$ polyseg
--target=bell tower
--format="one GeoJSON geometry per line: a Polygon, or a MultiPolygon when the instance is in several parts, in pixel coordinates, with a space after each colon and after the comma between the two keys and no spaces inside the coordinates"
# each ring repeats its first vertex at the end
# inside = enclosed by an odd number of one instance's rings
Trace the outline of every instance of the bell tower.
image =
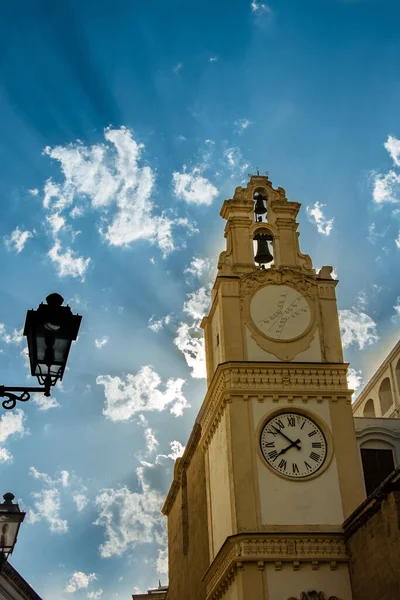
{"type": "MultiPolygon", "coordinates": [[[[348,388],[339,328],[335,290],[337,283],[331,276],[332,268],[325,266],[316,274],[310,257],[300,252],[297,216],[301,204],[287,200],[284,188],[274,189],[268,176],[252,175],[246,188],[238,187],[232,199],[224,201],[220,214],[225,220],[226,250],[220,254],[209,315],[202,321],[205,337],[208,389],[184,455],[175,468],[175,478],[163,510],[169,517],[169,535],[177,539],[172,514],[178,498],[186,497],[186,555],[190,529],[190,498],[204,498],[204,529],[206,533],[207,557],[196,596],[186,587],[185,596],[173,594],[177,576],[176,549],[170,544],[170,568],[171,600],[182,600],[190,597],[208,600],[291,600],[313,598],[352,600],[342,523],[365,498],[351,411],[351,392],[348,388]],[[190,476],[190,464],[195,457],[204,470],[204,478],[190,476]]],[[[193,574],[200,561],[198,557],[185,567],[193,574]]]]}

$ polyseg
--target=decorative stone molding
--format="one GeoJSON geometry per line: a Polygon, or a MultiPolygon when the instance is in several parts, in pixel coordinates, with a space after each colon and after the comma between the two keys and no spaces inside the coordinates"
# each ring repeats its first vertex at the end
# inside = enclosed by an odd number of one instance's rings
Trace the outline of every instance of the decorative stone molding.
{"type": "Polygon", "coordinates": [[[311,590],[307,592],[301,592],[300,597],[300,599],[293,597],[288,598],[288,600],[339,600],[339,598],[335,596],[326,596],[322,591],[318,592],[314,590],[311,590]]]}
{"type": "Polygon", "coordinates": [[[314,277],[306,275],[298,270],[287,267],[278,269],[272,267],[268,269],[259,269],[241,277],[240,293],[242,304],[247,297],[268,283],[279,284],[284,284],[288,283],[293,285],[294,287],[315,302],[318,295],[318,284],[314,277]]]}
{"type": "Polygon", "coordinates": [[[202,427],[202,440],[203,450],[207,447],[222,416],[228,403],[235,401],[235,397],[247,400],[254,397],[260,402],[270,399],[276,403],[282,401],[291,403],[296,399],[301,399],[304,404],[313,399],[319,402],[332,402],[343,401],[347,403],[351,403],[351,393],[348,389],[346,375],[348,364],[344,363],[331,364],[327,363],[312,364],[300,363],[253,363],[229,362],[218,366],[197,419],[202,427]]]}
{"type": "Polygon", "coordinates": [[[167,516],[169,513],[174,503],[180,487],[181,489],[183,473],[189,465],[201,437],[201,425],[196,422],[194,426],[184,452],[181,458],[175,461],[174,478],[169,491],[162,508],[162,513],[167,516]]]}
{"type": "Polygon", "coordinates": [[[3,567],[1,574],[1,577],[14,588],[18,592],[18,596],[27,600],[41,600],[41,598],[31,587],[12,565],[8,562],[6,562],[3,567]]]}
{"type": "Polygon", "coordinates": [[[221,598],[236,576],[240,565],[241,571],[249,563],[255,563],[259,570],[263,570],[266,563],[274,564],[275,570],[281,570],[283,564],[291,564],[293,570],[297,571],[305,564],[311,565],[312,569],[318,569],[321,563],[335,564],[348,561],[343,534],[294,534],[255,533],[251,534],[239,534],[228,538],[203,578],[206,584],[207,600],[217,600],[221,598]]]}

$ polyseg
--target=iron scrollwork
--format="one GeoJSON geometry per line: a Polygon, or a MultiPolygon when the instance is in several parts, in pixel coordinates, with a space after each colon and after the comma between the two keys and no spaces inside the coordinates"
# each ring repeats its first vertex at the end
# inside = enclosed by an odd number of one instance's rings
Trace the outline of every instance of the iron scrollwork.
{"type": "Polygon", "coordinates": [[[11,410],[15,408],[17,402],[27,402],[30,398],[31,393],[44,393],[45,396],[50,396],[50,383],[48,380],[43,387],[12,387],[0,386],[0,397],[4,397],[7,399],[2,402],[2,406],[4,409],[11,410]]]}

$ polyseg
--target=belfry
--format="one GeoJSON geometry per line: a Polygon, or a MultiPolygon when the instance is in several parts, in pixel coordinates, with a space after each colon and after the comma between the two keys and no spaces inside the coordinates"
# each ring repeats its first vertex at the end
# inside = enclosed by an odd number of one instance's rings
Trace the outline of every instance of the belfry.
{"type": "MultiPolygon", "coordinates": [[[[207,373],[207,391],[182,458],[176,460],[173,481],[162,510],[168,521],[169,586],[149,590],[147,595],[133,595],[137,600],[156,596],[162,600],[357,600],[369,598],[376,581],[375,569],[380,551],[386,555],[387,573],[393,572],[394,548],[400,548],[399,529],[395,515],[400,473],[396,439],[400,439],[400,421],[396,419],[358,418],[354,418],[343,356],[332,267],[324,266],[316,273],[310,257],[300,252],[297,216],[301,204],[287,200],[284,188],[274,188],[267,175],[252,175],[246,188],[238,187],[232,199],[224,201],[220,214],[225,220],[226,249],[220,254],[209,314],[203,320],[207,373]],[[386,531],[393,530],[392,551],[385,541],[386,531]],[[365,564],[365,556],[371,562],[370,572],[365,573],[365,564]]],[[[398,577],[389,574],[378,589],[394,589],[398,589],[398,577]]],[[[388,360],[395,361],[395,349],[381,367],[382,377],[386,377],[388,360]]]]}
{"type": "Polygon", "coordinates": [[[316,274],[309,256],[301,253],[296,218],[301,204],[287,200],[284,188],[274,189],[268,176],[252,175],[246,188],[238,187],[232,199],[224,201],[220,215],[225,219],[226,250],[220,254],[210,312],[202,321],[205,338],[208,389],[184,454],[176,463],[173,482],[163,508],[168,518],[169,548],[169,600],[282,600],[308,598],[351,600],[352,596],[342,524],[365,497],[351,409],[351,396],[346,377],[347,365],[343,360],[335,292],[337,281],[331,277],[332,268],[325,266],[316,274]]]}

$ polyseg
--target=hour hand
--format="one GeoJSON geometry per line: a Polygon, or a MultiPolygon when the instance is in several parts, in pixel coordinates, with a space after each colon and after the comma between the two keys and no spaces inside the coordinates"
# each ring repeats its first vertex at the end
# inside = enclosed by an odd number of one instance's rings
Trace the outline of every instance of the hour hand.
{"type": "Polygon", "coordinates": [[[293,442],[288,446],[280,451],[277,456],[278,456],[287,452],[290,448],[295,447],[299,450],[301,449],[299,445],[297,445],[301,442],[300,439],[297,439],[297,440],[293,442]]]}

